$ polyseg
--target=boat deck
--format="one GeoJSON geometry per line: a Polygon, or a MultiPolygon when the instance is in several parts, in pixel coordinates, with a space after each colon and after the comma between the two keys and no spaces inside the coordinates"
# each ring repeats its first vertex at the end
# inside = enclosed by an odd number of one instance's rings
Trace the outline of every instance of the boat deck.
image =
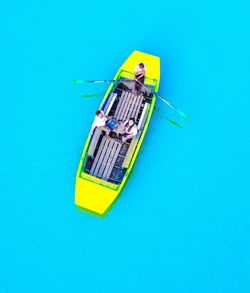
{"type": "Polygon", "coordinates": [[[119,83],[115,90],[110,95],[103,108],[105,115],[112,116],[117,120],[124,121],[130,118],[134,118],[139,129],[137,136],[122,144],[116,139],[105,135],[104,131],[97,128],[94,133],[88,150],[88,158],[84,167],[84,172],[91,175],[116,184],[119,184],[122,180],[127,168],[137,141],[144,126],[148,111],[150,99],[148,99],[147,93],[133,91],[134,85],[129,82],[123,82],[119,83]]]}

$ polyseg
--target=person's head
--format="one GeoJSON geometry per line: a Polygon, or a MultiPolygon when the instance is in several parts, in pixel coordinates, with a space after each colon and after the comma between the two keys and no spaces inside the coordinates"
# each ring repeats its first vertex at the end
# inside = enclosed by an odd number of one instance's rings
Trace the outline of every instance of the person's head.
{"type": "Polygon", "coordinates": [[[133,126],[135,123],[135,119],[134,118],[130,118],[128,122],[129,126],[133,126]]]}
{"type": "Polygon", "coordinates": [[[139,66],[141,69],[144,69],[144,64],[142,63],[140,63],[139,66]]]}
{"type": "Polygon", "coordinates": [[[99,110],[97,111],[96,112],[96,116],[100,117],[98,118],[103,118],[103,113],[99,110]]]}

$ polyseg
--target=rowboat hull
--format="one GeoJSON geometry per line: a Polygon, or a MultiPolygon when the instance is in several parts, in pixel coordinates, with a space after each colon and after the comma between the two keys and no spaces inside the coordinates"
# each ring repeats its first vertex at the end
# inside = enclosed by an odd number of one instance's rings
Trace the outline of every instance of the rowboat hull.
{"type": "MultiPolygon", "coordinates": [[[[147,103],[147,113],[144,119],[140,118],[139,123],[143,124],[141,131],[134,143],[133,147],[129,146],[128,152],[123,163],[123,169],[124,173],[121,182],[117,182],[113,180],[103,180],[106,178],[100,178],[93,172],[86,171],[86,164],[88,164],[88,160],[91,144],[93,144],[93,138],[89,133],[81,158],[78,169],[76,178],[75,199],[76,205],[82,209],[98,215],[104,216],[118,197],[131,171],[147,130],[155,103],[156,97],[152,95],[151,98],[150,103],[147,103]]],[[[114,78],[114,80],[131,79],[136,65],[137,64],[143,62],[146,66],[146,74],[145,85],[150,86],[156,93],[158,90],[160,79],[160,58],[155,56],[144,53],[138,51],[134,51],[120,68],[114,78]]],[[[115,85],[111,83],[102,101],[101,106],[103,110],[107,106],[107,101],[114,92],[115,85]]]]}

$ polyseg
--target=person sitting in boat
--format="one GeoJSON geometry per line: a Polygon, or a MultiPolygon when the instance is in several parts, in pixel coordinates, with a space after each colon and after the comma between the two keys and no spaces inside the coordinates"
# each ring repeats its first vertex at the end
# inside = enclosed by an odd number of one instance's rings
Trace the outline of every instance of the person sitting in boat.
{"type": "Polygon", "coordinates": [[[123,126],[123,132],[121,134],[121,141],[123,142],[127,141],[127,140],[132,138],[137,135],[138,131],[138,128],[136,124],[135,125],[135,120],[134,118],[130,118],[130,119],[125,121],[122,126],[123,126]]]}
{"type": "Polygon", "coordinates": [[[142,84],[144,84],[145,75],[146,67],[143,63],[140,63],[136,65],[135,74],[135,89],[136,91],[140,91],[142,86],[142,84]]]}
{"type": "Polygon", "coordinates": [[[105,131],[106,135],[109,135],[110,132],[118,127],[119,123],[114,118],[113,120],[112,116],[106,116],[102,110],[98,110],[96,113],[96,116],[94,121],[92,125],[91,134],[93,134],[94,130],[96,127],[101,129],[105,131]]]}
{"type": "Polygon", "coordinates": [[[108,119],[105,115],[103,111],[102,110],[98,110],[97,109],[96,114],[94,121],[92,125],[91,132],[92,135],[96,127],[104,127],[106,124],[106,122],[108,119]]]}

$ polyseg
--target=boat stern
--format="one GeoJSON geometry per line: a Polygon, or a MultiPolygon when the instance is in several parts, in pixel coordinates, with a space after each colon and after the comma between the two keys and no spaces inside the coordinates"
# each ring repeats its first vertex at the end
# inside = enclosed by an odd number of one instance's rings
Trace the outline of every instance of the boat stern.
{"type": "Polygon", "coordinates": [[[110,207],[116,198],[118,193],[116,189],[117,185],[110,183],[108,183],[104,181],[95,177],[89,175],[84,172],[82,176],[78,176],[76,180],[75,197],[75,203],[78,207],[93,213],[103,216],[110,207]]]}

